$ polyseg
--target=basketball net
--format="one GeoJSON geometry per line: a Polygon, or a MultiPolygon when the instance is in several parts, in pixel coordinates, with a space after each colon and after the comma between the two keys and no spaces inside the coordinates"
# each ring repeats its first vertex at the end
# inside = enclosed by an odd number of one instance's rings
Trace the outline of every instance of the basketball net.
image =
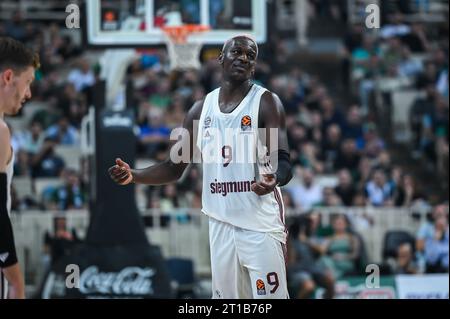
{"type": "Polygon", "coordinates": [[[191,24],[184,24],[186,25],[174,26],[164,26],[162,29],[165,35],[165,43],[166,43],[170,60],[170,69],[173,70],[200,69],[201,67],[199,56],[203,43],[199,41],[193,42],[186,42],[190,34],[208,31],[210,28],[207,26],[191,24]]]}

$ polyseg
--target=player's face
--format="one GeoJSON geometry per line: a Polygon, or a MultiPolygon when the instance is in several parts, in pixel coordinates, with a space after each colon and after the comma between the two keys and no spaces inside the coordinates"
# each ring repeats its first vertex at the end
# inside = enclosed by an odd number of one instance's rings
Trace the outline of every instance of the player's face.
{"type": "Polygon", "coordinates": [[[18,113],[26,101],[31,98],[31,92],[30,85],[34,79],[34,75],[35,69],[30,66],[23,71],[19,73],[14,71],[10,69],[6,70],[3,74],[3,81],[5,84],[4,92],[5,96],[5,100],[4,101],[6,106],[5,113],[8,115],[14,115],[18,113]]]}
{"type": "Polygon", "coordinates": [[[257,55],[257,48],[255,43],[250,39],[243,37],[234,39],[226,46],[221,56],[221,63],[223,67],[225,77],[235,80],[245,81],[253,77],[255,70],[257,55]]]}

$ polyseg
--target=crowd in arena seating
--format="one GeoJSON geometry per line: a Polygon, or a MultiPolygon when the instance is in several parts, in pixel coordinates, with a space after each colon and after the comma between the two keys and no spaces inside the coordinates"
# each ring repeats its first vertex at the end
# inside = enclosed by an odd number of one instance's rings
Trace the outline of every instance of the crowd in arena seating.
{"type": "MultiPolygon", "coordinates": [[[[367,31],[360,25],[350,26],[345,40],[345,64],[348,69],[349,86],[357,97],[356,102],[344,106],[337,103],[333,92],[314,74],[307,74],[299,66],[286,65],[288,53],[285,41],[278,39],[261,49],[255,80],[280,96],[286,110],[286,123],[291,157],[295,173],[294,181],[283,189],[285,206],[296,216],[291,223],[291,250],[289,274],[294,296],[307,297],[318,285],[325,288],[325,296],[332,297],[335,281],[347,275],[361,273],[364,262],[364,244],[346,216],[336,215],[328,228],[321,227],[320,216],[314,210],[321,207],[404,207],[441,205],[435,206],[430,222],[422,226],[413,242],[404,241],[387,264],[390,273],[448,272],[448,194],[437,202],[430,201],[430,196],[409,166],[393,161],[390,142],[380,129],[380,123],[372,113],[376,102],[374,98],[378,80],[387,77],[408,80],[406,85],[425,91],[425,95],[416,99],[411,109],[412,155],[433,165],[436,178],[448,180],[448,30],[443,38],[441,33],[431,32],[424,23],[404,24],[401,15],[394,14],[389,22],[376,34],[367,31]],[[331,182],[323,182],[323,176],[331,176],[331,182]]],[[[99,65],[86,59],[86,52],[61,33],[59,25],[22,21],[19,13],[9,21],[0,22],[0,36],[10,36],[22,41],[40,53],[41,63],[33,88],[33,102],[45,105],[32,113],[21,126],[12,128],[16,176],[37,180],[44,178],[59,178],[58,183],[45,187],[37,197],[27,198],[14,197],[13,208],[18,211],[33,208],[53,210],[86,209],[89,197],[85,167],[78,171],[67,165],[57,151],[60,146],[79,147],[80,124],[92,100],[91,88],[99,78],[99,65]]],[[[219,85],[221,77],[221,68],[214,59],[206,59],[200,71],[169,72],[168,58],[165,49],[142,50],[140,57],[131,63],[127,70],[127,80],[132,81],[134,88],[133,101],[138,129],[137,146],[139,157],[159,161],[166,157],[168,150],[168,137],[173,128],[180,126],[186,113],[194,102],[219,85]]],[[[144,208],[157,208],[170,215],[170,211],[201,207],[201,170],[194,166],[184,180],[177,184],[158,187],[146,187],[144,208]]],[[[330,13],[338,19],[346,15],[333,6],[330,13]]],[[[384,94],[382,103],[393,104],[388,95],[384,94]]],[[[318,12],[323,7],[316,3],[318,12]]]]}

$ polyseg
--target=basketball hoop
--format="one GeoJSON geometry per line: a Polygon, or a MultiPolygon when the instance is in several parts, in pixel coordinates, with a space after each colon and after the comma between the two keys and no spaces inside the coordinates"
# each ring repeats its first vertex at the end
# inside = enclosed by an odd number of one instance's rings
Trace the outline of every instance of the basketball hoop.
{"type": "Polygon", "coordinates": [[[166,26],[161,28],[165,34],[165,38],[170,60],[170,69],[173,70],[179,69],[183,70],[190,69],[200,69],[201,65],[199,60],[199,56],[203,43],[199,41],[193,42],[187,42],[187,39],[191,34],[203,32],[210,30],[209,26],[190,24],[184,24],[186,25],[174,26],[166,26]]]}

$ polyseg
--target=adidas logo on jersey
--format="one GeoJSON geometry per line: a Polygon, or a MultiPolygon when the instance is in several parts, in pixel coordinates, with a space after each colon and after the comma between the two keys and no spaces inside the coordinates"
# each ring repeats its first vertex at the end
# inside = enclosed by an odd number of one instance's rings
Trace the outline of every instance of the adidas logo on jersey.
{"type": "Polygon", "coordinates": [[[4,263],[7,259],[9,257],[9,253],[7,252],[5,253],[0,254],[0,261],[4,263]]]}

